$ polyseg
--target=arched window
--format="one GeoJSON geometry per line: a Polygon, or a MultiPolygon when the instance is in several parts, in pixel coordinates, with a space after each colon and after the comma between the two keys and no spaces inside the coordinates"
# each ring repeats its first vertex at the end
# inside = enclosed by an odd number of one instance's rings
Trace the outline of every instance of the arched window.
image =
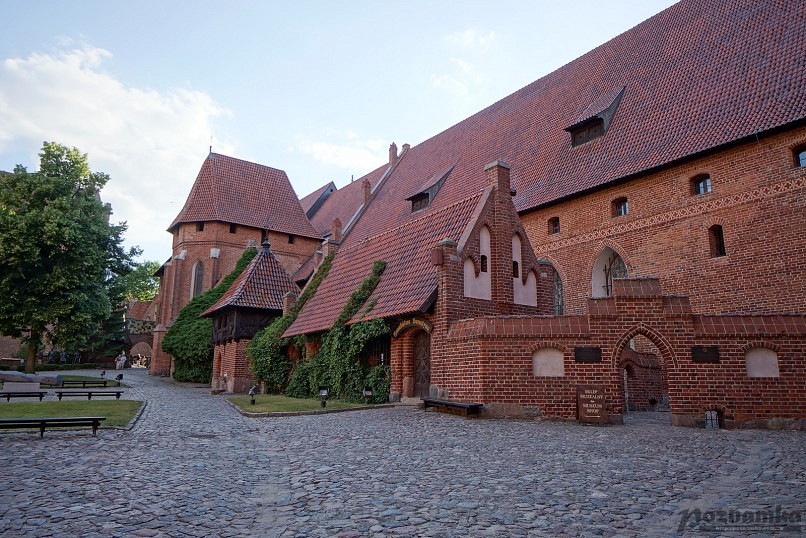
{"type": "Polygon", "coordinates": [[[534,352],[532,360],[533,362],[533,375],[545,377],[564,377],[564,358],[561,350],[554,348],[543,348],[534,352]]]}
{"type": "Polygon", "coordinates": [[[691,185],[692,195],[700,195],[710,193],[712,189],[711,180],[710,176],[707,174],[700,174],[691,179],[691,185]]]}
{"type": "Polygon", "coordinates": [[[203,289],[204,269],[203,265],[201,260],[194,265],[192,272],[191,287],[191,299],[201,294],[203,289]]]}
{"type": "Polygon", "coordinates": [[[726,255],[726,250],[722,225],[714,225],[709,228],[709,248],[711,257],[721,257],[726,255]]]}
{"type": "Polygon", "coordinates": [[[619,217],[628,215],[629,211],[628,199],[625,197],[621,197],[612,201],[611,206],[612,217],[619,217]]]}
{"type": "Polygon", "coordinates": [[[760,347],[748,349],[745,353],[746,370],[748,377],[779,377],[778,357],[776,352],[771,349],[760,347]]]}
{"type": "Polygon", "coordinates": [[[602,252],[597,259],[594,267],[591,282],[592,286],[591,290],[593,298],[608,297],[612,295],[613,285],[613,280],[620,278],[627,278],[628,274],[626,264],[618,253],[607,246],[602,252]]]}
{"type": "Polygon", "coordinates": [[[562,280],[559,273],[555,271],[553,278],[553,307],[554,315],[564,315],[564,293],[562,280]]]}

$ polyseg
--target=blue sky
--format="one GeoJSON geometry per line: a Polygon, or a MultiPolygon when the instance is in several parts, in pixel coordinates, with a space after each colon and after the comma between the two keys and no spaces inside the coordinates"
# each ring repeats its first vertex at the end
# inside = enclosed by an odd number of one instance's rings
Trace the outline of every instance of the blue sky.
{"type": "Polygon", "coordinates": [[[91,168],[111,174],[102,197],[113,205],[113,220],[128,222],[127,244],[143,247],[143,258],[164,261],[170,255],[171,237],[165,230],[181,208],[212,141],[214,151],[285,170],[300,197],[331,180],[340,186],[386,162],[390,142],[417,144],[672,5],[672,0],[556,1],[533,0],[381,1],[41,1],[0,0],[5,25],[0,36],[0,169],[11,170],[17,163],[35,171],[42,141],[55,141],[88,152],[91,168]]]}

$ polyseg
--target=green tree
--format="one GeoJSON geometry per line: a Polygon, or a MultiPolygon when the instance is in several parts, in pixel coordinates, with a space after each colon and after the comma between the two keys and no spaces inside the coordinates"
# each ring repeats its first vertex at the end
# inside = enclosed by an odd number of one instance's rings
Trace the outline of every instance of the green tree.
{"type": "Polygon", "coordinates": [[[160,262],[149,260],[134,264],[133,270],[122,278],[125,289],[125,298],[141,301],[150,301],[156,296],[159,286],[159,280],[153,275],[160,267],[160,262]]]}
{"type": "Polygon", "coordinates": [[[45,338],[55,347],[68,350],[82,350],[98,335],[122,301],[121,277],[131,271],[131,257],[137,249],[126,252],[122,246],[122,235],[126,228],[125,223],[114,225],[109,223],[111,206],[100,201],[100,191],[109,179],[107,174],[90,171],[86,155],[73,148],[47,142],[41,147],[39,172],[30,173],[19,164],[12,173],[0,173],[0,297],[0,334],[21,338],[27,342],[26,372],[34,371],[37,350],[45,338]]]}

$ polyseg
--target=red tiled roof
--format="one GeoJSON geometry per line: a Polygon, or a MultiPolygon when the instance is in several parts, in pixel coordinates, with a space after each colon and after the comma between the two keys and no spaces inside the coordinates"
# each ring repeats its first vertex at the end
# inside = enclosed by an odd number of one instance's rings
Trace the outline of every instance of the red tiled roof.
{"type": "Polygon", "coordinates": [[[335,184],[331,181],[301,199],[300,203],[306,215],[320,199],[326,191],[334,192],[336,189],[335,184]]]}
{"type": "MultiPolygon", "coordinates": [[[[383,258],[389,263],[380,283],[410,266],[432,275],[434,270],[423,264],[436,237],[446,237],[451,226],[440,222],[435,215],[480,192],[488,184],[483,166],[498,159],[510,163],[515,206],[520,212],[546,205],[806,118],[806,2],[783,2],[771,0],[684,0],[577,59],[407,151],[401,157],[345,238],[330,274],[291,330],[296,333],[326,329],[339,312],[356,283],[368,275],[371,262],[383,258]],[[621,88],[625,90],[605,135],[572,148],[568,127],[608,106],[621,88]],[[408,197],[449,167],[455,166],[428,208],[413,215],[408,197]],[[390,235],[391,230],[403,230],[417,222],[446,226],[442,229],[427,229],[422,240],[413,233],[390,235]],[[399,258],[395,252],[406,250],[408,258],[399,258]]],[[[414,308],[418,300],[432,291],[431,281],[424,277],[398,280],[393,293],[401,308],[414,308]]],[[[317,229],[328,232],[333,216],[321,214],[317,229]]],[[[380,300],[376,312],[396,312],[399,308],[384,306],[380,300]]],[[[360,181],[348,186],[361,195],[360,181]]],[[[327,202],[335,202],[336,191],[327,202]]]]}
{"type": "Polygon", "coordinates": [[[332,222],[337,217],[346,228],[350,221],[364,202],[362,184],[366,178],[374,189],[390,165],[385,165],[331,193],[321,206],[309,219],[316,230],[322,235],[330,235],[332,222]]]}
{"type": "Polygon", "coordinates": [[[290,291],[298,295],[299,290],[289,277],[268,247],[268,243],[264,243],[264,247],[256,255],[244,271],[233,283],[221,298],[210,308],[200,315],[207,318],[217,311],[227,308],[251,308],[267,310],[283,310],[283,297],[290,291]]]}
{"type": "Polygon", "coordinates": [[[430,249],[446,237],[458,240],[473,214],[481,196],[475,195],[437,212],[429,213],[403,225],[339,250],[328,275],[320,285],[315,295],[307,302],[294,323],[285,334],[289,336],[297,334],[322,331],[330,328],[351,295],[362,281],[369,276],[374,261],[385,260],[387,265],[378,285],[367,303],[376,300],[375,308],[362,319],[371,319],[413,312],[424,306],[437,285],[437,271],[431,264],[430,249]]]}
{"type": "Polygon", "coordinates": [[[153,319],[154,314],[152,306],[153,306],[153,301],[133,301],[127,310],[126,317],[135,320],[140,320],[153,319]]]}
{"type": "Polygon", "coordinates": [[[169,231],[182,222],[219,221],[308,237],[320,237],[307,218],[285,172],[280,170],[211,152],[205,160],[183,208],[169,227],[169,231]]]}
{"type": "Polygon", "coordinates": [[[316,267],[316,255],[311,255],[300,267],[291,277],[291,280],[295,282],[295,283],[299,282],[304,281],[311,277],[316,267]]]}

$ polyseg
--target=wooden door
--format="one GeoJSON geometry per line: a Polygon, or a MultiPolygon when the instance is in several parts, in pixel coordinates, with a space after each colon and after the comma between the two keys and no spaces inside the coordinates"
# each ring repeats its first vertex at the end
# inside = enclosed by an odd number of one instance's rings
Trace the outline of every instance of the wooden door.
{"type": "Polygon", "coordinates": [[[424,332],[419,332],[414,338],[413,346],[414,350],[415,378],[414,397],[426,398],[429,396],[430,382],[430,338],[428,334],[424,332]]]}

